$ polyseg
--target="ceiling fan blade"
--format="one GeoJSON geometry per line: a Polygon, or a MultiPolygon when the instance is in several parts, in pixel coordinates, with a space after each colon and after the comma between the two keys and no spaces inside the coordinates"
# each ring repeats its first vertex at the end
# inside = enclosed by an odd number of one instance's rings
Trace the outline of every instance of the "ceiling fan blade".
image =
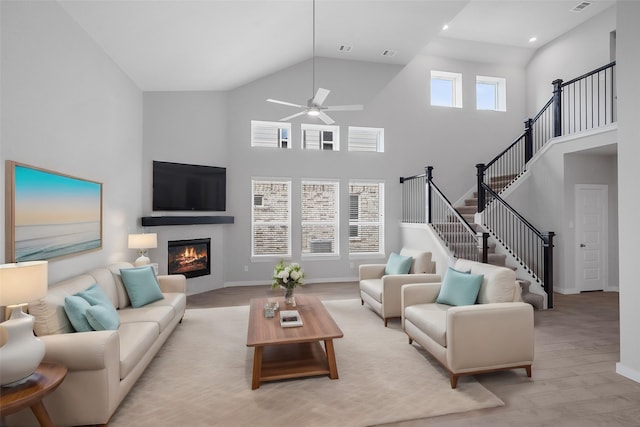
{"type": "Polygon", "coordinates": [[[356,111],[363,110],[365,106],[361,105],[340,105],[336,106],[329,106],[323,107],[328,111],[356,111]]]}
{"type": "Polygon", "coordinates": [[[293,118],[300,116],[307,113],[305,112],[307,111],[302,111],[294,114],[280,119],[279,121],[287,121],[293,118]]]}
{"type": "Polygon", "coordinates": [[[324,122],[324,123],[328,125],[334,123],[334,120],[325,113],[322,111],[321,110],[318,117],[324,122]]]}
{"type": "Polygon", "coordinates": [[[285,105],[299,108],[303,108],[303,106],[301,105],[279,100],[273,99],[270,98],[270,99],[265,100],[268,102],[285,105]]]}
{"type": "Polygon", "coordinates": [[[321,106],[329,94],[331,90],[320,88],[319,87],[312,101],[313,105],[321,106]]]}

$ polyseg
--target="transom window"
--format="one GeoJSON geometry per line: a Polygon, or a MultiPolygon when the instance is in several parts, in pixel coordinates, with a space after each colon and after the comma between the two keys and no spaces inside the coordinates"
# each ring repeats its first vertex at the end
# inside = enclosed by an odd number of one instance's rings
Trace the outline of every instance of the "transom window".
{"type": "Polygon", "coordinates": [[[384,128],[355,127],[349,126],[348,131],[348,151],[361,151],[380,152],[384,152],[384,128]]]}
{"type": "Polygon", "coordinates": [[[455,108],[462,108],[462,74],[456,73],[431,70],[431,105],[455,108]]]}
{"type": "Polygon", "coordinates": [[[251,120],[251,147],[285,148],[290,149],[291,147],[290,141],[291,129],[291,123],[258,121],[251,120]]]}
{"type": "Polygon", "coordinates": [[[318,150],[339,151],[339,126],[338,126],[303,124],[301,125],[302,137],[302,149],[311,150],[318,150]]]}
{"type": "Polygon", "coordinates": [[[497,77],[476,76],[476,109],[481,110],[506,111],[506,79],[497,77]]]}

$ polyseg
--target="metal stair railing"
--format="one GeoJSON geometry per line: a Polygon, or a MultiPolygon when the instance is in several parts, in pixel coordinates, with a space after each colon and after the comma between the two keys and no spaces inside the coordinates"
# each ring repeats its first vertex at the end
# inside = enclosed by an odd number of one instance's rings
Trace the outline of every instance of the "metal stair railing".
{"type": "Polygon", "coordinates": [[[402,221],[406,223],[427,223],[442,240],[456,258],[463,258],[486,263],[488,256],[488,232],[478,233],[452,205],[447,198],[433,181],[433,166],[427,166],[425,174],[399,178],[402,185],[402,221]]]}

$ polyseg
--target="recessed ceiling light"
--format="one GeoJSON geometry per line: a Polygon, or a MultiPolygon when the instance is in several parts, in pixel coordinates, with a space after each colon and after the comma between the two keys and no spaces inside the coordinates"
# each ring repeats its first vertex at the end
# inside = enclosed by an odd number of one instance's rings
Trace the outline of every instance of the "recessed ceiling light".
{"type": "Polygon", "coordinates": [[[577,13],[581,12],[586,8],[592,4],[592,3],[587,1],[583,1],[570,10],[572,12],[577,12],[577,13]]]}
{"type": "Polygon", "coordinates": [[[529,39],[529,43],[533,43],[533,42],[537,41],[537,37],[535,36],[534,36],[529,39]]]}
{"type": "Polygon", "coordinates": [[[442,28],[443,31],[447,30],[449,27],[449,25],[448,24],[444,24],[442,28]]]}

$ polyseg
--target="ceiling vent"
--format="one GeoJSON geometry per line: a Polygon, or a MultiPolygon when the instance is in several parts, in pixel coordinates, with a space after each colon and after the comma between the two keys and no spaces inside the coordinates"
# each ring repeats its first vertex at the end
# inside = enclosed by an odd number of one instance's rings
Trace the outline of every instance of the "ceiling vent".
{"type": "Polygon", "coordinates": [[[352,50],[352,46],[346,45],[339,45],[338,50],[341,52],[350,52],[352,50]]]}
{"type": "Polygon", "coordinates": [[[575,6],[574,8],[570,9],[570,11],[579,13],[583,11],[585,9],[593,3],[586,1],[584,1],[575,6]]]}
{"type": "Polygon", "coordinates": [[[394,50],[385,50],[382,52],[382,56],[388,57],[392,57],[396,55],[397,52],[394,50]]]}

